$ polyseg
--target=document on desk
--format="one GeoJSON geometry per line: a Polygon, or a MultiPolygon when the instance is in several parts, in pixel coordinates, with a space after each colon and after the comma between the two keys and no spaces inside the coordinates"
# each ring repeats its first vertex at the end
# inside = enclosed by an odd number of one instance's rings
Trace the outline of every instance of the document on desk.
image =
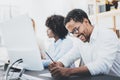
{"type": "Polygon", "coordinates": [[[40,76],[47,77],[51,77],[51,74],[49,73],[45,73],[43,74],[38,75],[40,76]]]}
{"type": "Polygon", "coordinates": [[[44,79],[40,78],[28,75],[24,74],[22,77],[22,80],[46,80],[44,79]]]}

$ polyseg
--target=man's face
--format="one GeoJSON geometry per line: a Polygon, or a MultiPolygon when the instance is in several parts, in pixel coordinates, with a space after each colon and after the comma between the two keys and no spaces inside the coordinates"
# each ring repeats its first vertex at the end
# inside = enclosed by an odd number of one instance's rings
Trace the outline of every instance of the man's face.
{"type": "Polygon", "coordinates": [[[74,20],[70,20],[66,25],[67,30],[71,33],[76,37],[80,39],[84,42],[85,42],[89,41],[90,35],[89,31],[87,27],[87,24],[84,20],[83,23],[72,21],[74,20]]]}

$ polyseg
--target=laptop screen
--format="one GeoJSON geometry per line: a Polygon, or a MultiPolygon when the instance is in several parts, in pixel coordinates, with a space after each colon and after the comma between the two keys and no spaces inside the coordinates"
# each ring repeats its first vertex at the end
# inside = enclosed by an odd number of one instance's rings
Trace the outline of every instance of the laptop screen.
{"type": "Polygon", "coordinates": [[[23,59],[23,63],[25,68],[31,70],[42,70],[43,68],[43,66],[41,60],[40,53],[37,43],[36,36],[35,36],[32,23],[31,18],[26,15],[21,15],[21,16],[11,19],[10,20],[0,24],[2,33],[3,41],[4,39],[4,44],[8,51],[8,55],[11,63],[12,62],[13,62],[17,60],[18,59],[23,59]]]}

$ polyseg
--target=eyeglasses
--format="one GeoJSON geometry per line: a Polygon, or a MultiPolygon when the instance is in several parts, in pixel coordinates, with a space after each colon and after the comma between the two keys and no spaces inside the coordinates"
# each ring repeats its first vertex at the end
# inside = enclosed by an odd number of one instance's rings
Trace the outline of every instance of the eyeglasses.
{"type": "Polygon", "coordinates": [[[71,36],[76,36],[74,35],[78,34],[79,30],[80,27],[76,27],[72,30],[73,31],[68,34],[71,36]]]}
{"type": "Polygon", "coordinates": [[[69,32],[73,34],[78,34],[79,30],[79,27],[75,27],[72,31],[73,32],[69,32]]]}

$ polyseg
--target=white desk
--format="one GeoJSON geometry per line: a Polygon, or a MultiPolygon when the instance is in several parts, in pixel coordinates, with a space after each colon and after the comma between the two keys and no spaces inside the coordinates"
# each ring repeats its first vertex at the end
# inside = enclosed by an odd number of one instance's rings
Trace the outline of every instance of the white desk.
{"type": "MultiPolygon", "coordinates": [[[[78,77],[73,77],[62,79],[59,80],[120,80],[120,77],[111,76],[107,75],[99,75],[97,76],[92,76],[82,77],[84,76],[78,77]]],[[[34,76],[41,79],[38,80],[55,80],[51,77],[39,76],[41,74],[50,72],[48,70],[44,70],[42,71],[38,72],[40,71],[37,72],[33,71],[28,72],[30,71],[26,71],[25,74],[34,76]]]]}
{"type": "MultiPolygon", "coordinates": [[[[55,80],[51,77],[42,76],[41,74],[47,73],[50,71],[46,70],[42,70],[44,71],[25,71],[24,75],[22,76],[25,77],[26,77],[26,79],[21,79],[24,80],[55,80]],[[27,78],[28,76],[29,78],[27,78]],[[31,77],[32,78],[30,78],[30,77],[31,77]],[[33,78],[35,79],[32,79],[33,78]]],[[[107,75],[97,75],[99,76],[94,76],[82,77],[84,76],[78,77],[72,77],[65,79],[59,79],[62,80],[120,80],[120,77],[116,77],[107,75]]],[[[2,71],[4,70],[0,68],[0,80],[4,80],[4,73],[6,72],[2,71]]]]}

